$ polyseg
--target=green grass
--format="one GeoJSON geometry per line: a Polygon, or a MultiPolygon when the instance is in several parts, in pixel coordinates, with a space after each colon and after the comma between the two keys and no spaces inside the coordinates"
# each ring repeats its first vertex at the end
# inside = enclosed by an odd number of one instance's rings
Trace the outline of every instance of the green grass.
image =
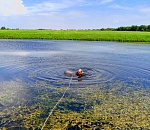
{"type": "Polygon", "coordinates": [[[0,30],[0,39],[41,39],[58,40],[77,40],[94,41],[110,41],[127,42],[145,42],[150,43],[150,32],[140,32],[114,31],[107,31],[89,30],[0,30]]]}

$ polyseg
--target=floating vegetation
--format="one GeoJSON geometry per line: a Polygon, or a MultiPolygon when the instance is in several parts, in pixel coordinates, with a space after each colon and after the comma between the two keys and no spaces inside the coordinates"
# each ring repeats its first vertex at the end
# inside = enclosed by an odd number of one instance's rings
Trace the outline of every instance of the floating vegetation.
{"type": "MultiPolygon", "coordinates": [[[[77,129],[89,129],[93,130],[93,129],[97,130],[104,129],[116,129],[120,130],[133,129],[139,130],[141,129],[146,130],[150,128],[150,123],[149,125],[150,117],[150,87],[143,87],[136,85],[142,82],[135,78],[131,84],[125,83],[118,81],[112,81],[107,83],[103,83],[94,85],[86,86],[83,87],[82,84],[76,85],[72,85],[67,92],[61,103],[57,107],[47,122],[44,130],[55,129],[64,129],[68,130],[77,129]]],[[[4,110],[0,112],[0,126],[1,130],[17,128],[24,129],[41,129],[42,126],[48,114],[52,109],[62,95],[65,89],[65,86],[61,88],[46,85],[46,83],[44,88],[43,82],[38,82],[37,86],[43,86],[43,87],[38,87],[39,91],[38,95],[33,97],[33,99],[27,102],[29,103],[31,101],[32,105],[28,106],[24,104],[19,107],[8,107],[4,109],[4,110]]]]}

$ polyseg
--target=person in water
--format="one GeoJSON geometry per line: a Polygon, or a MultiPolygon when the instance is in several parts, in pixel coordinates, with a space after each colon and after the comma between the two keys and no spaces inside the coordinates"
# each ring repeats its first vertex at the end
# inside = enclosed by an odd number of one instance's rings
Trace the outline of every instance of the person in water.
{"type": "Polygon", "coordinates": [[[83,72],[82,69],[80,69],[76,72],[74,72],[67,70],[63,73],[68,74],[69,74],[73,76],[78,76],[78,78],[81,78],[83,76],[83,72]]]}
{"type": "Polygon", "coordinates": [[[79,78],[83,76],[83,72],[82,69],[79,69],[76,73],[76,74],[79,78]]]}

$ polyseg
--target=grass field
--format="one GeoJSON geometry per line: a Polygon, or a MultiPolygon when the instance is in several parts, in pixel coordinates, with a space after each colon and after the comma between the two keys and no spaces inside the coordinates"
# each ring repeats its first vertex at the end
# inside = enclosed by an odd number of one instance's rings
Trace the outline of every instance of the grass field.
{"type": "Polygon", "coordinates": [[[77,40],[94,41],[110,41],[127,42],[145,42],[150,43],[150,32],[140,32],[114,31],[107,31],[89,30],[0,30],[0,39],[41,39],[58,40],[77,40]]]}

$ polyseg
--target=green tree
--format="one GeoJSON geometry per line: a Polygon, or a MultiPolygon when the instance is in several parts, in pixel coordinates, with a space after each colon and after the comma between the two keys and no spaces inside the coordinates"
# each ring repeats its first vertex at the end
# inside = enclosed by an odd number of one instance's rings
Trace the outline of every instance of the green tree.
{"type": "Polygon", "coordinates": [[[6,27],[4,26],[0,28],[2,29],[0,30],[6,30],[6,27]]]}
{"type": "Polygon", "coordinates": [[[147,26],[147,31],[150,31],[150,25],[147,26]]]}
{"type": "Polygon", "coordinates": [[[138,26],[136,25],[132,25],[131,27],[131,31],[137,31],[138,30],[138,26]]]}
{"type": "Polygon", "coordinates": [[[140,27],[139,25],[139,31],[146,31],[146,27],[147,28],[145,25],[141,25],[140,27]]]}

